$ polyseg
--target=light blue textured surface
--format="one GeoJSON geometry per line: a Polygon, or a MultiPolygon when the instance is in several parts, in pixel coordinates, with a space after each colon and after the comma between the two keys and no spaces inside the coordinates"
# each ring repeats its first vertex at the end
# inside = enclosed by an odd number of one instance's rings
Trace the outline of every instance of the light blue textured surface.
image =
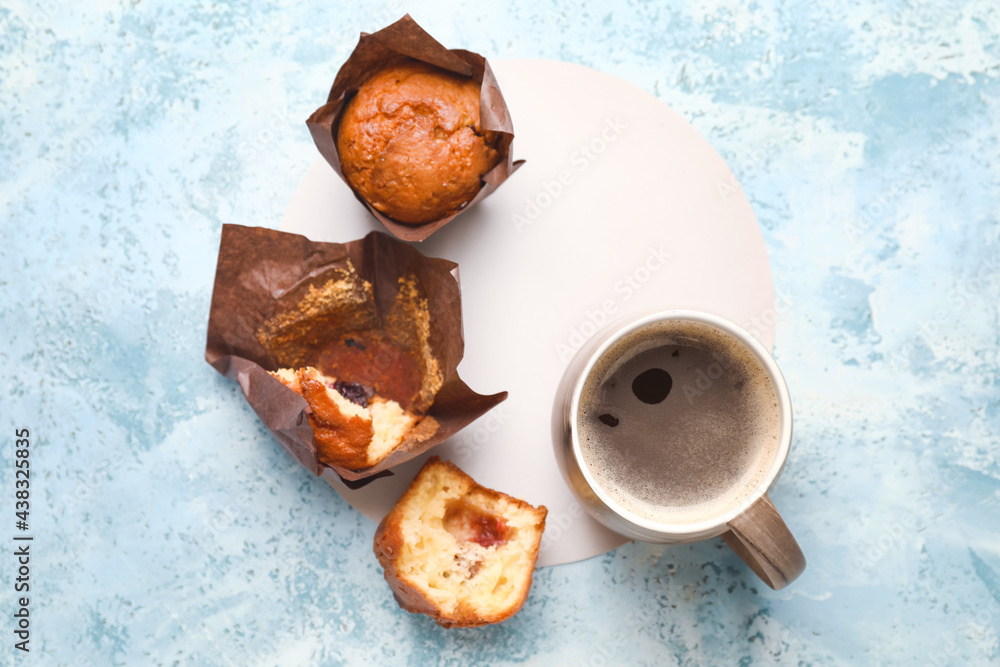
{"type": "Polygon", "coordinates": [[[647,3],[492,3],[107,2],[6,1],[0,9],[0,259],[2,398],[0,525],[0,664],[562,664],[995,664],[1000,658],[1000,237],[1000,12],[994,0],[959,3],[830,3],[713,1],[668,7],[647,3]],[[446,45],[476,50],[491,58],[544,57],[586,64],[653,92],[689,119],[730,162],[761,220],[779,293],[792,305],[779,316],[776,353],[796,404],[796,441],[774,498],[810,560],[805,575],[783,592],[768,591],[718,539],[684,548],[631,544],[592,561],[541,570],[524,611],[499,627],[448,631],[398,609],[370,552],[374,526],[279,450],[231,384],[201,361],[220,225],[225,222],[274,226],[315,154],[303,120],[320,102],[360,31],[377,29],[407,11],[446,45]],[[34,435],[32,641],[28,657],[13,651],[13,428],[29,427],[34,435]]]}

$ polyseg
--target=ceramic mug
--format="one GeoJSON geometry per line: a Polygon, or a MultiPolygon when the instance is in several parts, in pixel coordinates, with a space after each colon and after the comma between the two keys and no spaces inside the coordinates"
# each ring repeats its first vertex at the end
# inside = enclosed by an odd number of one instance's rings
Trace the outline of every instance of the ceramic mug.
{"type": "MultiPolygon", "coordinates": [[[[787,387],[781,372],[767,350],[746,330],[718,315],[698,310],[676,309],[635,315],[611,324],[593,336],[575,355],[565,372],[555,398],[552,421],[554,449],[563,477],[588,513],[610,529],[630,538],[652,543],[683,544],[720,536],[762,580],[777,591],[798,577],[805,568],[805,556],[768,496],[786,461],[792,437],[792,411],[787,387]],[[599,462],[582,451],[580,417],[593,409],[580,401],[590,376],[608,373],[607,366],[628,355],[632,343],[658,348],[680,340],[686,355],[695,358],[703,342],[706,349],[723,347],[731,359],[739,359],[744,372],[753,373],[755,386],[767,388],[768,413],[759,418],[769,420],[762,427],[770,434],[768,447],[758,449],[754,472],[736,480],[738,486],[726,489],[727,497],[713,498],[708,513],[694,514],[690,520],[664,520],[675,508],[663,508],[662,517],[631,504],[599,462]],[[662,342],[649,345],[662,335],[662,342]]],[[[676,380],[666,390],[674,394],[672,407],[668,393],[655,413],[660,420],[673,408],[698,410],[690,396],[699,392],[689,384],[679,387],[676,380]]],[[[616,467],[615,475],[657,475],[655,464],[645,465],[643,449],[630,452],[632,469],[616,467]]],[[[723,467],[726,455],[736,456],[735,451],[713,450],[709,465],[701,460],[697,475],[711,473],[716,461],[723,467]]],[[[707,366],[708,374],[700,368],[698,378],[720,375],[722,367],[707,366]]],[[[699,488],[701,480],[684,478],[684,487],[699,488]]],[[[602,414],[604,424],[617,426],[617,417],[602,414]]],[[[639,429],[655,433],[659,420],[639,429]]],[[[644,414],[640,405],[632,416],[644,414]]],[[[590,441],[594,427],[587,423],[590,441]]],[[[691,381],[691,368],[683,371],[691,381]]]]}

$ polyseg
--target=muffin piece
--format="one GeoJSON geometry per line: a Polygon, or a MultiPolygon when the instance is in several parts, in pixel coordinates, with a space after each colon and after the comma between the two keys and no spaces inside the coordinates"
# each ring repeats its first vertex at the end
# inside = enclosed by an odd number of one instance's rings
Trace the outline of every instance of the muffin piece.
{"type": "Polygon", "coordinates": [[[401,607],[408,611],[428,614],[444,627],[473,627],[503,621],[520,610],[529,592],[547,512],[543,505],[536,508],[525,502],[481,486],[454,465],[435,456],[429,458],[400,500],[381,522],[375,534],[374,551],[384,569],[384,575],[401,607]]]}
{"type": "Polygon", "coordinates": [[[402,223],[419,224],[435,221],[459,211],[475,197],[481,186],[481,177],[499,162],[499,134],[480,130],[480,83],[416,60],[406,60],[378,72],[362,84],[341,115],[336,138],[343,174],[355,190],[378,211],[402,223]]]}
{"type": "Polygon", "coordinates": [[[304,397],[312,410],[309,420],[314,432],[318,458],[324,465],[337,465],[353,470],[360,470],[374,465],[392,453],[415,429],[422,420],[417,414],[404,410],[397,402],[375,395],[373,390],[362,385],[338,381],[311,367],[295,370],[287,368],[270,373],[284,384],[304,397]]]}
{"type": "Polygon", "coordinates": [[[296,368],[304,366],[317,350],[324,349],[331,338],[346,332],[380,328],[382,324],[371,284],[360,276],[349,259],[340,268],[325,271],[302,281],[282,296],[276,312],[261,323],[256,336],[263,348],[281,365],[296,368]]]}

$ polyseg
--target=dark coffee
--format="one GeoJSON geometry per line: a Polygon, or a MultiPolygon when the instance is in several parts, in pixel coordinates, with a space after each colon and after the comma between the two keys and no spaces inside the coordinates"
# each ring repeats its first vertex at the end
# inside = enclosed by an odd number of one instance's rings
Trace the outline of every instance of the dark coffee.
{"type": "Polygon", "coordinates": [[[612,345],[586,378],[581,395],[577,426],[585,466],[611,498],[626,509],[658,523],[681,524],[711,519],[736,506],[760,484],[775,458],[781,432],[781,413],[775,388],[764,366],[735,336],[700,322],[668,320],[643,326],[612,345]]]}

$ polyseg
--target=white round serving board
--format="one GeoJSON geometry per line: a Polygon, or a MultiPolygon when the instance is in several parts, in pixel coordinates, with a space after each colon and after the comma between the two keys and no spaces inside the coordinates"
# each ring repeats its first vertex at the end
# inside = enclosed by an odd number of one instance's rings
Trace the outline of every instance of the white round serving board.
{"type": "MultiPolygon", "coordinates": [[[[756,317],[773,322],[774,293],[767,253],[754,213],[724,161],[685,119],[649,93],[617,78],[577,65],[545,60],[503,60],[490,62],[511,112],[515,130],[513,157],[528,161],[497,191],[417,246],[426,256],[447,258],[460,264],[466,353],[458,371],[471,388],[485,394],[509,390],[509,399],[445,443],[393,470],[395,474],[352,492],[328,471],[325,479],[358,510],[376,522],[387,513],[431,453],[453,461],[480,483],[549,509],[539,566],[573,562],[605,553],[627,541],[587,516],[563,481],[554,458],[550,422],[555,390],[572,352],[607,319],[654,307],[690,306],[714,311],[748,327],[756,317]]],[[[385,228],[369,214],[321,157],[316,158],[289,204],[280,228],[320,241],[345,242],[385,228]]],[[[773,346],[773,327],[754,332],[769,349],[773,346]]]]}

